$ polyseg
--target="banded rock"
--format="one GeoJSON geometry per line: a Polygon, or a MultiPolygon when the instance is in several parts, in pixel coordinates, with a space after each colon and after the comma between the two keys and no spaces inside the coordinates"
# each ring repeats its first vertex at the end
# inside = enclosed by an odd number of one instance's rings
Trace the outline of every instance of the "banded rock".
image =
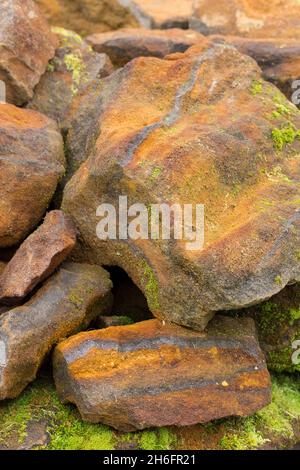
{"type": "Polygon", "coordinates": [[[205,422],[231,415],[245,416],[250,415],[270,402],[270,378],[256,338],[254,323],[251,319],[237,320],[220,316],[212,321],[207,331],[200,333],[174,325],[163,325],[157,320],[151,320],[128,326],[114,327],[79,334],[60,343],[56,348],[54,354],[54,377],[58,393],[62,401],[76,404],[83,419],[95,423],[102,422],[121,431],[125,431],[170,425],[182,426],[205,422]]]}

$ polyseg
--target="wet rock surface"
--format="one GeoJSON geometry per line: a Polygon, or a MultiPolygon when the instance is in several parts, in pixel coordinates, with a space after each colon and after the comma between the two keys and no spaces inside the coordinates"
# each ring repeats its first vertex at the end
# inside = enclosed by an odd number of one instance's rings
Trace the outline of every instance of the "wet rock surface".
{"type": "Polygon", "coordinates": [[[297,200],[299,189],[299,167],[298,163],[300,115],[296,107],[287,101],[277,88],[262,80],[260,70],[252,59],[225,45],[212,44],[208,41],[191,48],[184,54],[173,54],[166,60],[151,58],[136,59],[103,81],[98,89],[98,125],[94,125],[92,139],[88,130],[84,140],[90,145],[89,158],[79,169],[65,189],[63,208],[74,220],[84,240],[80,254],[105,265],[121,266],[146,296],[150,310],[155,316],[198,329],[203,329],[216,311],[243,308],[266,299],[283,289],[286,284],[299,279],[299,263],[295,252],[299,242],[299,218],[297,200]],[[189,250],[183,241],[145,240],[99,240],[95,231],[99,220],[95,212],[101,202],[111,203],[118,209],[120,193],[128,195],[128,207],[137,202],[148,205],[166,202],[170,204],[187,201],[194,204],[205,203],[206,217],[204,250],[189,250]],[[96,127],[100,133],[96,140],[96,127]]]}
{"type": "Polygon", "coordinates": [[[190,23],[190,27],[197,30],[203,34],[217,34],[234,35],[252,38],[277,38],[300,39],[300,6],[298,0],[262,0],[258,2],[255,0],[195,0],[193,6],[194,10],[190,23]]]}
{"type": "Polygon", "coordinates": [[[101,313],[105,314],[111,305],[111,283],[105,270],[96,266],[65,263],[56,274],[52,276],[38,292],[24,305],[11,310],[1,315],[0,320],[0,399],[15,398],[22,392],[27,385],[35,379],[37,371],[53,346],[59,341],[88,327],[91,321],[101,313]]]}
{"type": "Polygon", "coordinates": [[[270,382],[265,363],[256,338],[254,324],[251,320],[239,321],[228,318],[218,317],[213,320],[205,333],[198,333],[173,325],[162,325],[157,319],[128,326],[116,327],[79,334],[59,344],[54,353],[54,375],[58,392],[63,401],[75,403],[84,419],[91,422],[102,422],[122,431],[130,431],[154,426],[175,425],[187,425],[233,415],[246,416],[267,405],[270,400],[270,382]]]}
{"type": "Polygon", "coordinates": [[[195,31],[178,29],[158,30],[152,30],[140,28],[124,29],[111,32],[95,34],[87,37],[86,40],[95,51],[101,53],[106,53],[116,66],[123,66],[132,59],[142,56],[153,56],[162,58],[169,54],[176,52],[183,52],[190,47],[201,41],[203,36],[195,31]]]}
{"type": "Polygon", "coordinates": [[[59,46],[56,51],[55,57],[49,62],[47,70],[36,87],[33,99],[28,106],[52,118],[57,121],[63,130],[67,130],[73,103],[77,95],[81,93],[95,80],[99,81],[102,78],[108,75],[113,71],[113,67],[108,56],[104,54],[98,54],[92,51],[88,45],[84,42],[80,36],[70,31],[59,28],[53,28],[59,39],[59,46]]]}
{"type": "Polygon", "coordinates": [[[1,167],[0,178],[0,247],[10,247],[22,241],[35,228],[42,218],[55,192],[57,186],[65,171],[65,162],[62,137],[55,122],[40,113],[30,110],[21,109],[9,104],[0,104],[0,163],[1,167]]]}
{"type": "Polygon", "coordinates": [[[61,211],[52,211],[47,214],[43,223],[39,228],[24,241],[14,256],[6,266],[0,277],[0,304],[6,304],[11,305],[20,303],[36,286],[52,274],[55,270],[67,257],[70,254],[76,243],[77,232],[72,220],[61,211]]]}
{"type": "Polygon", "coordinates": [[[45,72],[48,62],[54,55],[57,44],[57,38],[51,33],[50,28],[41,13],[35,2],[31,0],[1,0],[0,9],[0,80],[4,81],[6,85],[6,100],[11,103],[21,105],[25,103],[31,99],[33,95],[33,89],[38,83],[42,74],[45,72]]]}

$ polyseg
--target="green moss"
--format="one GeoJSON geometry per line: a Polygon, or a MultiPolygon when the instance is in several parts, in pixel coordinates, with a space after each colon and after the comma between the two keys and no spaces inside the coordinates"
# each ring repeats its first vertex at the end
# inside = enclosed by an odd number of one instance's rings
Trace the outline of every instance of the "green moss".
{"type": "Polygon", "coordinates": [[[81,80],[85,70],[85,66],[80,55],[75,53],[70,53],[64,56],[64,62],[68,71],[72,73],[72,82],[73,80],[72,89],[72,93],[75,94],[77,93],[81,82],[81,80]]]}
{"type": "Polygon", "coordinates": [[[283,150],[286,144],[287,145],[293,144],[296,139],[300,137],[300,131],[295,128],[292,123],[288,123],[288,125],[280,129],[276,128],[272,130],[272,138],[275,149],[279,151],[283,150]]]}
{"type": "Polygon", "coordinates": [[[251,94],[254,96],[258,95],[256,94],[261,94],[263,90],[263,84],[262,80],[253,80],[251,87],[251,94]]]}
{"type": "Polygon", "coordinates": [[[159,167],[155,167],[152,171],[151,175],[151,179],[153,179],[153,180],[158,178],[160,175],[162,171],[163,170],[159,167]]]}
{"type": "Polygon", "coordinates": [[[274,280],[275,284],[280,285],[282,285],[282,279],[280,275],[277,275],[274,280]]]}
{"type": "Polygon", "coordinates": [[[141,433],[139,440],[139,448],[142,450],[170,450],[176,447],[177,440],[175,435],[171,431],[166,428],[161,428],[151,431],[145,431],[141,433]]]}
{"type": "Polygon", "coordinates": [[[251,417],[245,419],[233,418],[223,421],[223,425],[225,429],[224,434],[220,441],[220,448],[226,450],[240,450],[255,449],[260,447],[269,442],[271,437],[293,439],[294,435],[293,423],[300,418],[300,387],[298,382],[288,377],[283,376],[281,377],[273,377],[272,384],[272,403],[251,417]]]}
{"type": "Polygon", "coordinates": [[[143,262],[143,280],[145,284],[145,292],[148,303],[150,309],[155,311],[159,310],[160,306],[159,301],[159,287],[158,282],[152,269],[146,262],[143,262]]]}
{"type": "Polygon", "coordinates": [[[53,33],[59,35],[61,38],[63,42],[65,42],[69,43],[71,41],[72,43],[72,41],[78,44],[82,44],[83,42],[83,38],[82,40],[81,36],[74,32],[60,27],[52,27],[51,29],[53,33]]]}
{"type": "Polygon", "coordinates": [[[73,303],[76,307],[81,307],[84,302],[84,300],[76,295],[77,294],[70,294],[69,297],[69,301],[73,303]]]}

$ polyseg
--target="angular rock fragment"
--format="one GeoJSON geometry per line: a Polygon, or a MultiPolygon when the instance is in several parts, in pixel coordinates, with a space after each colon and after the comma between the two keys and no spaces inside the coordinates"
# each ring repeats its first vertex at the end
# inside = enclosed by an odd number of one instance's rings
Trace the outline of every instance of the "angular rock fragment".
{"type": "Polygon", "coordinates": [[[259,38],[279,38],[300,39],[300,6],[298,0],[255,0],[195,0],[193,13],[190,23],[190,27],[204,34],[215,34],[234,35],[258,39],[259,38]]]}
{"type": "Polygon", "coordinates": [[[277,372],[300,372],[300,285],[296,284],[292,286],[288,286],[281,292],[264,303],[240,312],[244,316],[250,316],[254,318],[256,322],[259,335],[260,343],[265,352],[267,361],[268,368],[277,372]]]}
{"type": "Polygon", "coordinates": [[[286,95],[288,99],[292,101],[292,95],[297,93],[293,87],[293,83],[300,78],[300,40],[286,39],[267,39],[244,38],[236,36],[224,36],[218,35],[210,37],[213,41],[224,41],[235,46],[241,53],[246,54],[254,58],[261,68],[263,72],[264,79],[273,83],[286,95]]]}
{"type": "Polygon", "coordinates": [[[178,29],[158,30],[152,30],[140,28],[133,28],[131,29],[126,29],[104,33],[95,34],[87,37],[86,40],[96,52],[107,54],[116,66],[123,66],[132,59],[142,56],[153,56],[162,58],[169,54],[176,52],[183,52],[190,47],[201,41],[203,36],[195,31],[178,29]]]}
{"type": "Polygon", "coordinates": [[[9,104],[0,104],[0,111],[0,247],[9,247],[21,242],[36,226],[43,216],[53,196],[57,186],[65,171],[64,165],[65,163],[62,137],[55,122],[48,118],[34,111],[21,109],[9,104]]]}
{"type": "Polygon", "coordinates": [[[231,415],[245,416],[250,415],[270,402],[270,381],[263,355],[260,350],[256,337],[254,323],[251,319],[238,320],[219,316],[214,319],[205,333],[200,333],[174,325],[163,325],[157,320],[151,320],[128,326],[110,328],[79,334],[59,344],[54,353],[54,374],[57,390],[63,402],[72,402],[77,406],[83,419],[95,423],[99,422],[107,424],[121,431],[129,431],[151,427],[170,425],[182,426],[205,422],[231,415]]]}
{"type": "Polygon", "coordinates": [[[21,105],[28,101],[33,95],[33,90],[39,81],[41,75],[45,72],[48,62],[54,55],[57,44],[57,40],[54,34],[52,34],[48,25],[34,1],[30,0],[1,0],[0,7],[0,80],[4,81],[6,85],[6,101],[14,104],[21,105]]]}
{"type": "Polygon", "coordinates": [[[67,257],[75,246],[77,233],[75,227],[70,218],[61,211],[53,211],[48,213],[42,225],[32,234],[25,240],[0,276],[0,303],[11,305],[20,303],[36,286],[52,274],[55,270],[67,257]]]}
{"type": "Polygon", "coordinates": [[[93,80],[98,80],[108,75],[113,71],[113,67],[107,54],[98,54],[92,51],[90,47],[82,40],[80,36],[70,31],[59,28],[53,28],[53,31],[57,33],[60,43],[54,58],[49,64],[46,72],[41,79],[35,90],[34,98],[29,104],[30,108],[37,110],[56,120],[62,128],[68,129],[68,115],[75,97],[86,89],[93,80]]]}
{"type": "MultiPolygon", "coordinates": [[[[270,298],[292,282],[300,280],[300,265],[296,255],[300,248],[300,231],[299,194],[300,112],[273,85],[262,80],[261,72],[254,60],[240,53],[231,46],[204,41],[181,54],[174,54],[163,60],[156,58],[137,58],[101,82],[95,94],[95,111],[88,123],[93,122],[93,134],[86,126],[74,154],[89,156],[69,182],[64,192],[63,209],[72,216],[82,236],[81,257],[101,264],[121,267],[144,293],[151,311],[156,317],[203,330],[216,311],[244,308],[270,298]],[[170,209],[174,203],[180,204],[205,205],[204,248],[199,244],[189,245],[185,236],[183,240],[163,240],[154,236],[146,226],[149,239],[121,239],[117,230],[115,239],[102,240],[97,237],[96,227],[103,219],[95,212],[102,203],[111,203],[119,214],[119,195],[127,196],[128,208],[135,203],[144,204],[147,215],[153,204],[167,203],[170,209]]],[[[83,117],[92,106],[87,102],[81,109],[83,117]]],[[[198,241],[202,234],[198,228],[198,241]]]]}
{"type": "Polygon", "coordinates": [[[52,347],[62,339],[78,332],[82,329],[87,328],[91,321],[99,315],[107,313],[111,302],[111,284],[108,273],[101,268],[96,266],[71,263],[65,263],[55,275],[47,281],[31,300],[22,307],[18,307],[3,314],[0,318],[0,400],[17,397],[29,383],[35,379],[37,371],[52,347]]]}
{"type": "Polygon", "coordinates": [[[84,36],[98,32],[107,31],[124,27],[134,27],[139,25],[135,17],[127,8],[123,6],[121,1],[115,0],[36,0],[51,25],[71,29],[84,36]]]}

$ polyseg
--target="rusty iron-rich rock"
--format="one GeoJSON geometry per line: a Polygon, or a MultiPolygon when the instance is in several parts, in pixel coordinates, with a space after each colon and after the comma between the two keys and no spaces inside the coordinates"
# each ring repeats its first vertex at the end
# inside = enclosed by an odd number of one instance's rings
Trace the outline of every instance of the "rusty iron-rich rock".
{"type": "Polygon", "coordinates": [[[76,240],[76,229],[72,222],[72,220],[61,211],[53,211],[48,213],[42,225],[24,241],[12,259],[6,266],[5,270],[0,277],[0,303],[11,305],[20,303],[36,286],[52,274],[55,270],[67,257],[75,246],[76,240]]]}
{"type": "Polygon", "coordinates": [[[190,21],[190,27],[204,34],[215,34],[234,35],[252,38],[256,39],[261,38],[279,38],[300,39],[300,6],[298,0],[195,0],[193,15],[190,21]]]}
{"type": "Polygon", "coordinates": [[[45,72],[48,62],[54,55],[57,44],[57,40],[54,34],[52,34],[48,25],[34,1],[30,0],[1,0],[0,7],[0,80],[4,81],[6,85],[6,101],[14,104],[21,105],[28,101],[32,98],[34,88],[40,80],[41,75],[45,72]]]}
{"type": "Polygon", "coordinates": [[[300,372],[300,284],[296,284],[292,286],[288,286],[278,294],[262,304],[244,310],[238,313],[244,316],[250,316],[256,320],[260,343],[265,352],[267,363],[269,369],[278,372],[300,372]]]}
{"type": "Polygon", "coordinates": [[[97,53],[106,53],[116,66],[123,66],[132,59],[142,56],[153,56],[162,58],[169,54],[176,52],[183,52],[190,47],[201,41],[203,36],[195,31],[178,29],[158,30],[152,30],[141,28],[133,28],[129,29],[123,29],[116,31],[95,34],[87,37],[86,40],[97,53]]]}
{"type": "Polygon", "coordinates": [[[0,400],[17,397],[29,383],[33,381],[40,366],[53,346],[63,339],[88,327],[91,321],[101,314],[107,313],[111,303],[111,284],[108,273],[101,268],[96,266],[71,263],[66,263],[45,284],[34,296],[30,301],[23,306],[13,309],[1,315],[0,320],[0,400]]]}
{"type": "Polygon", "coordinates": [[[89,46],[84,42],[80,36],[73,32],[59,28],[53,28],[53,31],[57,33],[60,43],[53,60],[49,63],[47,71],[43,76],[36,88],[33,100],[29,103],[29,107],[39,111],[56,120],[65,131],[68,127],[68,116],[74,100],[78,94],[83,93],[93,80],[98,80],[108,75],[113,71],[113,67],[109,58],[106,54],[100,54],[93,52],[89,46]]]}
{"type": "Polygon", "coordinates": [[[0,247],[7,247],[15,245],[23,240],[36,226],[43,216],[53,196],[57,186],[65,171],[65,164],[63,144],[63,140],[56,123],[47,117],[35,111],[22,109],[9,104],[0,104],[0,228],[0,247]]]}
{"type": "Polygon", "coordinates": [[[204,334],[173,325],[163,325],[157,320],[150,320],[128,326],[114,327],[79,334],[59,344],[54,353],[54,374],[57,390],[62,401],[75,403],[83,419],[94,423],[102,422],[124,432],[151,427],[170,425],[182,426],[208,422],[212,420],[232,415],[247,416],[268,404],[270,400],[270,381],[265,362],[256,337],[253,319],[238,320],[221,316],[215,317],[204,334]]]}
{"type": "Polygon", "coordinates": [[[286,39],[258,39],[244,38],[236,36],[216,36],[211,37],[216,41],[224,41],[233,45],[242,53],[250,56],[256,60],[263,72],[264,79],[273,83],[286,95],[289,100],[292,100],[292,96],[295,91],[293,84],[300,76],[300,40],[286,39]]]}
{"type": "Polygon", "coordinates": [[[138,26],[138,22],[135,17],[126,6],[121,5],[124,2],[117,0],[36,0],[51,25],[70,29],[84,36],[99,32],[108,31],[124,27],[133,27],[138,26]]]}
{"type": "Polygon", "coordinates": [[[300,114],[297,108],[285,98],[275,86],[262,80],[260,69],[252,58],[241,54],[233,46],[203,42],[181,54],[174,54],[163,60],[156,58],[137,58],[101,82],[98,89],[97,102],[98,123],[94,119],[93,136],[81,141],[81,153],[90,146],[87,159],[66,186],[63,203],[64,210],[71,215],[82,236],[81,258],[104,265],[121,266],[146,296],[150,310],[156,317],[203,330],[216,311],[244,308],[270,298],[292,282],[300,280],[300,263],[297,255],[300,247],[299,179],[300,127],[300,114]],[[119,195],[128,196],[128,207],[136,203],[144,204],[148,214],[152,204],[205,204],[205,234],[204,247],[188,246],[185,240],[163,240],[151,235],[148,239],[121,239],[117,230],[117,239],[100,240],[95,229],[103,219],[96,211],[101,203],[111,203],[119,214],[119,195]]]}
{"type": "Polygon", "coordinates": [[[157,0],[117,0],[123,5],[127,7],[135,17],[140,25],[146,28],[160,28],[164,29],[173,28],[180,28],[187,29],[188,27],[189,19],[193,11],[193,4],[194,0],[163,0],[165,1],[157,0]]]}

